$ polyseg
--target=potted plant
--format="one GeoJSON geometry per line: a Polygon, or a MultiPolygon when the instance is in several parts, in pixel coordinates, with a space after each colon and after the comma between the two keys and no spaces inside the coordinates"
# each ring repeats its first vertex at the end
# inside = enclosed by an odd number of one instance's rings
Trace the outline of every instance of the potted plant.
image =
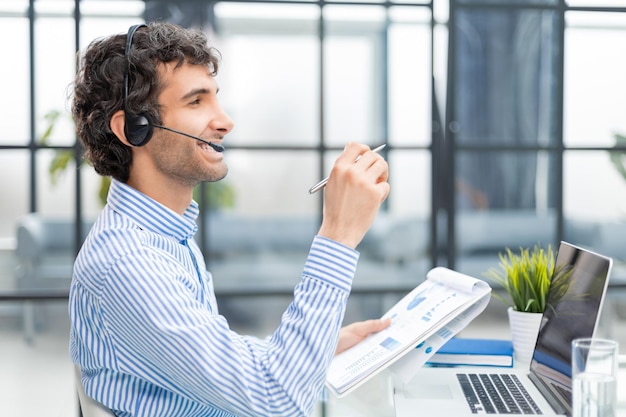
{"type": "Polygon", "coordinates": [[[550,245],[546,250],[537,243],[532,249],[526,248],[520,248],[517,254],[507,247],[504,253],[499,253],[499,267],[490,269],[484,275],[503,288],[508,296],[508,298],[494,291],[493,296],[509,306],[507,310],[516,360],[529,364],[533,352],[544,311],[550,308],[555,299],[548,299],[548,291],[553,287],[552,297],[562,298],[568,293],[569,277],[569,271],[555,271],[555,255],[550,245]]]}

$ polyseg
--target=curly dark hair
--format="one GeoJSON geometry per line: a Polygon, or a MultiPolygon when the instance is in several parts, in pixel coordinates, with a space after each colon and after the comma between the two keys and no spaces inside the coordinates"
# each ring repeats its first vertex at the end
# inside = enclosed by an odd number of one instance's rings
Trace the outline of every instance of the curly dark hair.
{"type": "Polygon", "coordinates": [[[158,68],[160,64],[174,62],[178,68],[185,62],[196,65],[206,65],[214,77],[217,73],[220,56],[216,49],[207,45],[207,37],[203,32],[163,22],[154,22],[138,29],[133,36],[131,52],[127,58],[125,55],[126,33],[95,40],[89,45],[81,59],[80,66],[74,84],[72,106],[72,113],[78,137],[85,149],[85,157],[100,175],[112,177],[123,182],[127,182],[132,161],[131,149],[118,140],[110,128],[110,120],[114,113],[123,108],[133,114],[147,113],[155,124],[161,124],[160,109],[158,103],[158,97],[164,87],[159,78],[158,68]],[[129,67],[129,94],[124,104],[124,73],[129,67]]]}

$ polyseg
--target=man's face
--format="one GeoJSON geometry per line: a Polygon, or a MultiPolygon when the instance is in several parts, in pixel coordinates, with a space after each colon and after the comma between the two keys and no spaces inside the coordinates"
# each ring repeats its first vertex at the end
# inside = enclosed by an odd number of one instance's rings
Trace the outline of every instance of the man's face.
{"type": "MultiPolygon", "coordinates": [[[[162,65],[159,72],[164,88],[158,98],[163,125],[201,138],[214,143],[221,143],[224,137],[233,127],[233,122],[222,109],[217,98],[218,85],[206,66],[185,63],[176,69],[174,63],[162,65]]],[[[223,153],[217,152],[205,143],[175,133],[156,128],[149,144],[156,169],[170,180],[192,187],[203,181],[216,181],[222,179],[227,173],[228,169],[223,159],[223,153]]]]}

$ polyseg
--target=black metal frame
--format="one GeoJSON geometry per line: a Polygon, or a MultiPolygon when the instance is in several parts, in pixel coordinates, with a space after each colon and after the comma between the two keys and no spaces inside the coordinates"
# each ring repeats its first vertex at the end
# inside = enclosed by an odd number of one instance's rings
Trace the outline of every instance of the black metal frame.
{"type": "MultiPolygon", "coordinates": [[[[432,85],[432,138],[430,146],[388,146],[385,152],[408,150],[427,150],[431,152],[432,168],[431,188],[432,192],[431,241],[431,259],[433,266],[441,261],[440,257],[436,217],[438,196],[444,195],[447,202],[447,244],[454,249],[456,240],[455,217],[455,194],[453,184],[455,173],[455,162],[459,152],[506,151],[534,151],[545,150],[556,157],[557,169],[556,187],[557,239],[561,240],[564,234],[563,225],[563,175],[562,168],[564,151],[609,150],[626,150],[621,148],[591,147],[565,148],[563,140],[563,86],[565,22],[565,14],[569,11],[604,12],[626,13],[626,7],[568,7],[565,0],[546,1],[545,3],[520,1],[513,2],[505,1],[500,2],[463,0],[450,0],[449,21],[453,20],[457,10],[467,9],[510,10],[528,9],[551,10],[557,12],[560,26],[558,52],[558,71],[560,75],[556,92],[557,124],[557,143],[550,146],[525,147],[515,146],[482,146],[458,144],[455,140],[455,133],[451,126],[455,118],[454,105],[456,86],[450,72],[455,68],[455,42],[450,42],[448,48],[448,67],[446,108],[443,115],[439,115],[435,92],[434,75],[432,85]],[[440,163],[446,164],[447,169],[444,175],[435,166],[440,163]],[[451,145],[446,151],[440,147],[444,141],[451,145]]],[[[77,167],[81,161],[81,147],[77,141],[74,146],[57,146],[41,145],[36,142],[36,124],[35,115],[37,86],[35,80],[36,57],[34,53],[35,45],[35,0],[29,0],[28,17],[29,22],[30,72],[30,141],[25,145],[0,145],[0,151],[5,150],[25,149],[29,151],[29,210],[35,213],[38,209],[36,159],[37,151],[44,149],[73,149],[77,167]]],[[[324,66],[325,25],[324,15],[320,13],[318,33],[320,44],[319,66],[320,90],[318,99],[319,111],[320,140],[318,146],[230,146],[234,149],[249,150],[285,150],[297,152],[317,151],[319,158],[319,177],[329,169],[324,160],[324,154],[339,148],[327,145],[324,134],[324,87],[325,83],[324,66]]],[[[429,9],[432,17],[434,6],[433,0],[422,3],[411,3],[388,1],[377,3],[363,2],[311,0],[228,0],[228,2],[239,3],[315,4],[322,10],[327,5],[369,6],[374,5],[384,6],[387,10],[394,6],[411,6],[429,9]]],[[[75,229],[75,254],[81,245],[83,209],[81,191],[81,171],[77,170],[75,177],[75,205],[74,209],[75,229]]],[[[81,0],[74,0],[75,50],[79,49],[80,42],[81,0]]],[[[433,17],[431,21],[431,62],[434,62],[434,29],[437,23],[433,17]]],[[[454,268],[456,254],[452,249],[445,254],[448,267],[454,268]]],[[[385,104],[383,117],[385,142],[388,136],[388,115],[385,104]]],[[[449,39],[454,39],[454,25],[448,25],[449,39]]],[[[383,81],[383,97],[386,102],[388,92],[383,81]]],[[[387,36],[389,25],[388,19],[383,36],[387,36]]],[[[239,294],[243,297],[248,296],[243,289],[239,294]]],[[[206,6],[207,0],[196,0],[206,6]]],[[[31,299],[29,294],[23,294],[24,299],[31,299]]],[[[201,233],[206,233],[206,228],[201,226],[201,233]]],[[[431,75],[435,71],[431,63],[431,75]]],[[[202,245],[208,240],[201,238],[202,245]]],[[[211,0],[214,5],[219,0],[211,0]]],[[[49,293],[52,298],[56,297],[53,293],[49,293]]],[[[320,199],[320,217],[322,204],[320,199]]],[[[385,291],[382,287],[376,291],[385,291]]],[[[0,301],[8,298],[0,297],[0,301]]]]}
{"type": "MultiPolygon", "coordinates": [[[[455,247],[456,238],[455,227],[455,195],[452,181],[455,176],[455,162],[459,152],[506,151],[537,151],[544,150],[557,157],[556,183],[557,239],[563,239],[563,177],[562,166],[564,151],[588,151],[626,150],[625,148],[589,147],[565,147],[563,140],[563,89],[565,13],[571,11],[626,13],[626,7],[569,7],[564,0],[546,1],[544,5],[537,2],[529,2],[450,0],[449,20],[453,19],[457,10],[468,9],[508,10],[525,9],[553,10],[557,13],[560,26],[558,52],[558,71],[560,75],[558,82],[556,98],[557,118],[557,143],[550,146],[525,147],[515,146],[482,146],[458,144],[455,140],[455,132],[450,127],[455,118],[453,105],[456,89],[453,76],[447,76],[446,107],[443,116],[439,116],[436,100],[434,76],[432,86],[432,111],[433,117],[431,145],[426,147],[418,146],[388,146],[385,152],[417,149],[430,151],[433,163],[431,184],[432,194],[431,241],[431,259],[434,266],[440,259],[436,217],[438,195],[444,194],[448,202],[447,219],[447,242],[449,247],[455,247]],[[438,163],[445,163],[448,168],[444,175],[435,169],[438,163]],[[452,145],[448,151],[444,151],[439,147],[444,140],[452,145]]],[[[29,210],[35,213],[38,209],[36,159],[37,151],[44,149],[73,149],[77,166],[81,160],[81,149],[78,143],[73,146],[57,146],[41,145],[36,142],[36,128],[35,111],[37,98],[35,76],[36,58],[34,54],[35,42],[35,0],[29,0],[28,17],[29,21],[30,73],[30,141],[25,145],[0,145],[0,151],[5,150],[25,149],[29,151],[29,210]]],[[[319,109],[320,142],[314,147],[281,146],[277,147],[251,146],[230,146],[234,149],[249,150],[265,150],[269,149],[302,152],[317,151],[319,158],[319,177],[329,170],[323,158],[325,153],[339,148],[327,145],[324,135],[324,87],[325,83],[324,66],[325,24],[324,15],[320,13],[318,36],[320,41],[319,72],[320,76],[319,109]]],[[[369,6],[378,5],[388,8],[399,5],[428,8],[433,15],[433,0],[422,3],[409,3],[386,1],[380,3],[313,0],[227,0],[236,3],[314,4],[322,9],[327,5],[369,6]]],[[[83,233],[81,229],[83,213],[81,190],[81,173],[78,169],[75,178],[75,205],[74,209],[75,227],[75,253],[79,249],[83,233]]],[[[81,0],[74,0],[75,48],[79,49],[80,42],[81,0]]],[[[455,69],[454,43],[450,41],[448,52],[448,72],[455,69]]],[[[431,62],[434,61],[434,29],[437,22],[431,18],[431,62]]],[[[446,254],[448,267],[454,268],[456,255],[449,250],[446,254]]],[[[388,136],[387,121],[387,110],[383,116],[385,140],[388,136]]],[[[449,25],[449,39],[454,39],[454,25],[449,25]]],[[[384,87],[383,95],[385,100],[387,96],[386,83],[382,83],[384,87]]],[[[389,21],[383,36],[387,35],[389,21]]],[[[206,0],[196,0],[206,5],[206,0]]],[[[240,296],[247,296],[243,290],[240,296]]],[[[202,234],[207,228],[201,227],[202,234]]],[[[321,198],[319,214],[321,218],[321,198]]],[[[214,5],[219,0],[212,0],[214,5]]]]}
{"type": "MultiPolygon", "coordinates": [[[[569,7],[564,0],[547,1],[543,4],[520,1],[514,2],[503,0],[499,3],[491,1],[450,0],[449,20],[453,19],[458,9],[546,9],[556,11],[561,28],[558,41],[558,72],[560,76],[557,89],[557,144],[546,147],[505,147],[469,146],[456,143],[454,130],[450,128],[455,118],[453,105],[456,89],[453,76],[447,76],[446,107],[443,116],[439,115],[436,99],[434,76],[431,89],[433,122],[431,146],[425,147],[414,146],[400,147],[387,147],[386,152],[417,149],[430,151],[432,163],[432,180],[431,252],[431,261],[434,266],[439,260],[436,217],[438,196],[443,193],[448,201],[447,218],[447,246],[454,248],[456,240],[455,225],[455,194],[453,184],[455,176],[455,163],[458,153],[464,151],[533,151],[545,150],[556,156],[557,172],[556,185],[557,237],[560,241],[564,235],[563,202],[563,155],[565,151],[592,150],[605,151],[610,149],[603,147],[591,147],[565,148],[563,138],[563,88],[565,21],[566,12],[575,11],[626,13],[626,7],[569,7]],[[442,177],[442,171],[436,169],[437,163],[445,163],[448,169],[442,177]],[[449,152],[440,148],[444,140],[451,144],[449,152]]],[[[36,129],[35,112],[37,96],[37,87],[35,79],[36,58],[34,54],[35,44],[35,0],[29,0],[28,17],[29,22],[30,74],[30,141],[24,146],[0,144],[0,150],[27,149],[30,157],[29,210],[35,213],[38,209],[36,158],[37,152],[42,149],[74,149],[76,167],[81,163],[81,150],[78,142],[73,146],[44,146],[36,143],[36,129]]],[[[320,73],[319,111],[320,141],[316,147],[302,147],[288,146],[280,147],[232,146],[233,149],[253,150],[258,149],[273,149],[295,151],[316,151],[319,156],[319,178],[329,170],[324,160],[324,153],[337,149],[327,145],[324,135],[324,89],[325,81],[324,70],[325,20],[321,12],[318,30],[320,44],[319,59],[320,73]]],[[[227,0],[236,3],[314,4],[322,10],[327,5],[369,6],[380,5],[389,8],[396,5],[428,8],[433,16],[433,0],[419,4],[388,1],[382,3],[314,0],[306,1],[227,0]]],[[[0,293],[0,302],[64,300],[68,298],[68,291],[31,291],[0,293]]],[[[75,254],[81,244],[83,212],[81,190],[81,173],[78,169],[75,178],[75,205],[74,209],[75,227],[75,254]]],[[[218,298],[291,296],[291,289],[261,291],[257,288],[252,291],[243,288],[236,291],[217,293],[218,298]]],[[[353,295],[378,294],[403,294],[412,288],[390,288],[383,285],[377,288],[354,288],[353,295]]],[[[80,42],[81,0],[74,0],[75,48],[79,49],[80,42]]],[[[455,69],[454,43],[450,42],[448,52],[448,72],[455,69]]],[[[434,62],[434,29],[437,22],[431,17],[431,62],[434,62]]],[[[388,136],[388,121],[387,106],[385,102],[383,117],[385,140],[388,136]]],[[[455,268],[455,251],[447,251],[447,266],[455,268]]],[[[454,25],[448,26],[450,40],[454,38],[454,25]]],[[[617,283],[611,287],[626,289],[626,284],[617,283]]],[[[384,100],[387,98],[386,82],[384,86],[384,100]]],[[[383,37],[387,36],[388,20],[383,37]]],[[[196,0],[205,4],[208,0],[196,0]]],[[[202,234],[207,228],[201,227],[202,234]]],[[[210,0],[214,5],[218,0],[210,0]]],[[[208,240],[201,238],[203,244],[208,240]]],[[[431,75],[435,69],[431,66],[431,75]]],[[[322,204],[320,199],[320,216],[322,204]]]]}

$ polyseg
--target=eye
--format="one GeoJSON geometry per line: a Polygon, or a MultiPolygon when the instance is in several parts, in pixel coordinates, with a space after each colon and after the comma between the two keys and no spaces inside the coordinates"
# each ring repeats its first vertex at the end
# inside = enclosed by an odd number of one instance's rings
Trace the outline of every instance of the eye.
{"type": "Polygon", "coordinates": [[[199,105],[201,101],[199,97],[196,98],[189,103],[191,105],[199,105]]]}

